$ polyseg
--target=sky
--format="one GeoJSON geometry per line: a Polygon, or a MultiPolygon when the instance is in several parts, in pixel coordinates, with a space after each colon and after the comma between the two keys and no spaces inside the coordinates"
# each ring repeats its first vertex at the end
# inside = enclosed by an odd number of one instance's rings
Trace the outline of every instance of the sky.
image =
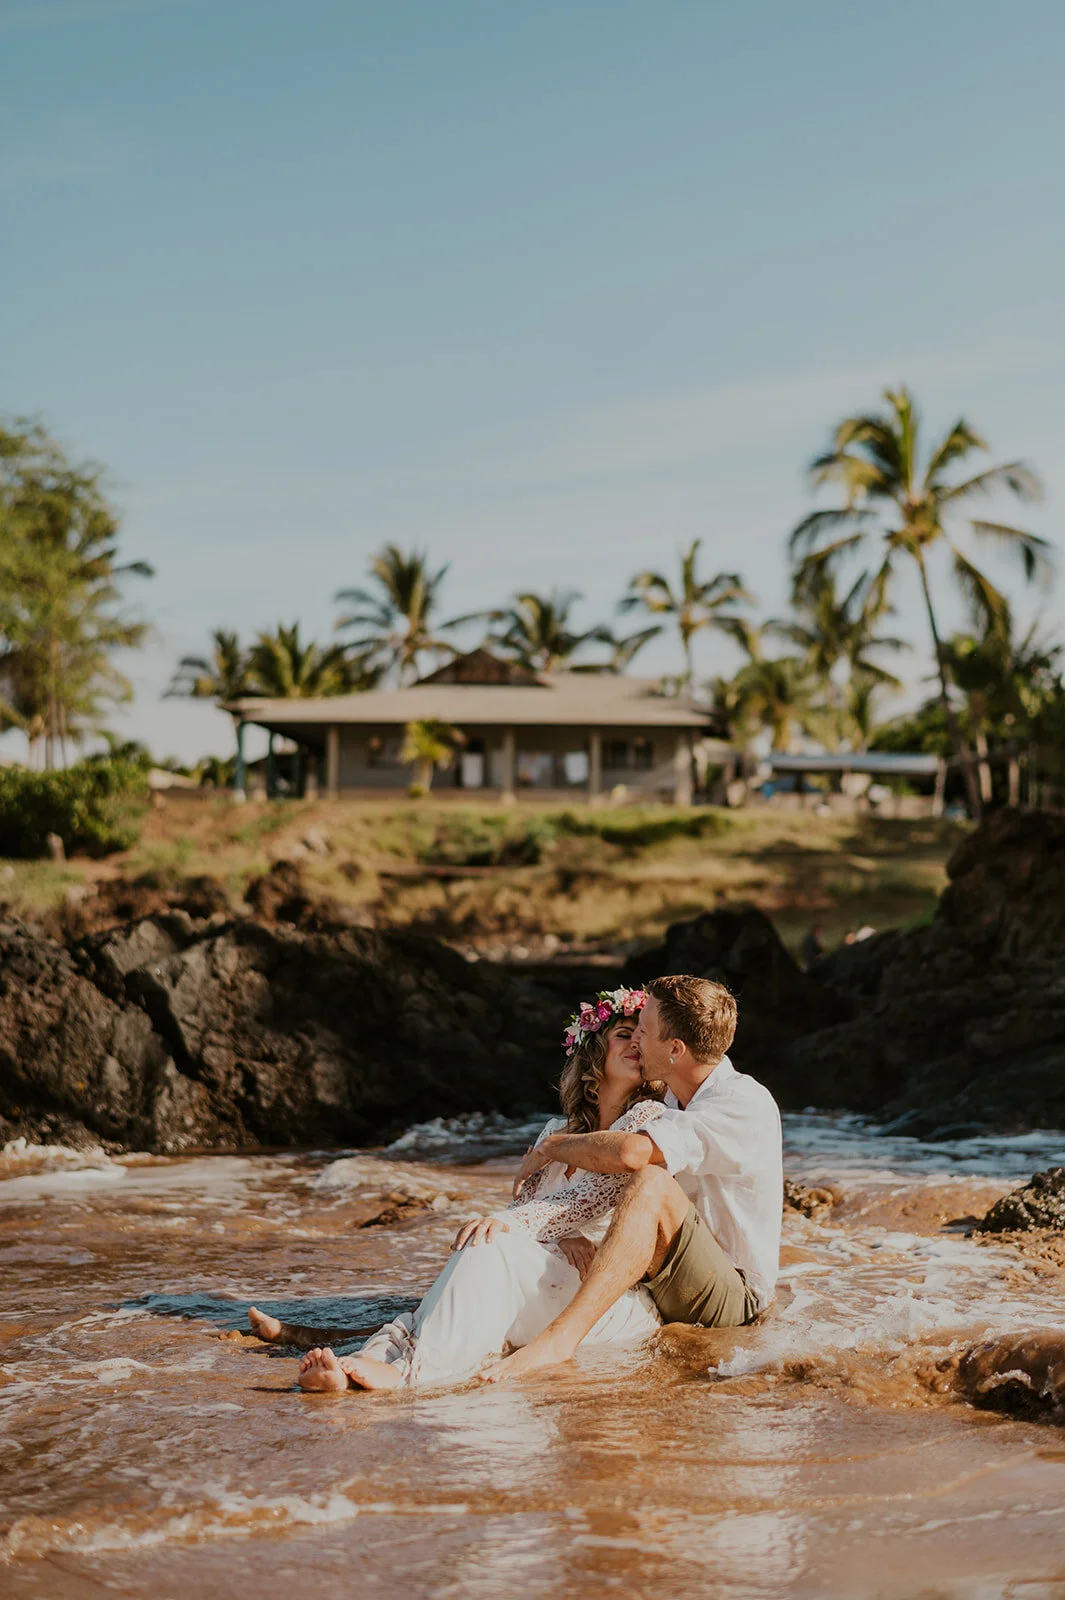
{"type": "MultiPolygon", "coordinates": [[[[995,458],[1027,458],[1047,484],[1044,504],[1009,515],[1060,544],[1065,504],[1065,296],[1064,10],[1056,0],[897,0],[881,8],[814,0],[342,0],[0,0],[0,413],[39,416],[75,456],[105,463],[126,554],[156,567],[128,596],[153,629],[148,647],[126,662],[137,696],[115,727],[183,760],[232,747],[230,720],[209,705],[162,698],[177,659],[206,647],[212,627],[254,631],[297,619],[308,635],[331,637],[338,589],[363,582],[368,558],[386,541],[425,549],[447,573],[445,614],[501,604],[515,589],[578,589],[580,621],[608,620],[633,571],[675,565],[679,548],[700,537],[705,573],[739,569],[767,615],[787,602],[786,534],[812,504],[804,470],[842,414],[874,406],[886,384],[909,384],[933,433],[963,414],[988,438],[995,458]]],[[[1065,623],[1065,576],[1050,594],[1025,595],[1011,568],[986,557],[1024,615],[1065,623]]],[[[916,594],[900,586],[897,626],[921,646],[903,668],[915,693],[928,664],[916,594]]],[[[706,634],[697,645],[700,673],[734,667],[733,646],[706,634]]],[[[676,643],[663,638],[638,658],[640,672],[677,670],[676,643]]],[[[963,621],[938,573],[947,620],[963,621]]]]}

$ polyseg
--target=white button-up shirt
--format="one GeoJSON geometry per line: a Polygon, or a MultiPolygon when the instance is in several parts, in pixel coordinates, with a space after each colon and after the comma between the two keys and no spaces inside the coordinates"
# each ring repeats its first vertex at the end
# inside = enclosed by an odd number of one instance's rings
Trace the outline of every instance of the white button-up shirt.
{"type": "Polygon", "coordinates": [[[664,1114],[640,1132],[656,1144],[668,1170],[701,1213],[724,1250],[744,1274],[762,1309],[773,1299],[778,1271],[783,1198],[782,1139],[780,1113],[773,1097],[762,1084],[735,1069],[725,1056],[682,1110],[672,1092],[666,1093],[664,1114]]]}

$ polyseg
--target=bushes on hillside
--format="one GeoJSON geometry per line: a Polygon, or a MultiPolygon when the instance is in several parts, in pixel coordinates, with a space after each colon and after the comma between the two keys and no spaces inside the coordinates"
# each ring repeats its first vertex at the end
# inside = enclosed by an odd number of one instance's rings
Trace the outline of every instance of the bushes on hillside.
{"type": "Polygon", "coordinates": [[[630,853],[683,838],[710,839],[726,833],[733,823],[723,811],[631,807],[622,809],[551,812],[456,812],[441,816],[417,852],[419,859],[429,864],[455,866],[521,866],[541,864],[561,837],[599,838],[630,853]]]}
{"type": "Polygon", "coordinates": [[[148,799],[147,769],[144,763],[136,760],[91,758],[63,770],[40,772],[18,767],[0,768],[0,856],[28,859],[42,857],[47,851],[48,836],[53,833],[62,839],[67,854],[80,851],[96,857],[132,846],[138,836],[140,816],[148,799]]]}

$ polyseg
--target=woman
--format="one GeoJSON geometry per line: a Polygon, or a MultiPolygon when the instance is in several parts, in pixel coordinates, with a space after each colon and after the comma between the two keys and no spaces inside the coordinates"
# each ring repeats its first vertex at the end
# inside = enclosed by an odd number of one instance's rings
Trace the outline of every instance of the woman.
{"type": "MultiPolygon", "coordinates": [[[[458,1233],[449,1262],[414,1313],[397,1318],[372,1337],[357,1355],[338,1359],[330,1349],[313,1348],[301,1363],[299,1385],[311,1392],[391,1388],[459,1382],[470,1377],[506,1347],[521,1347],[537,1335],[573,1297],[582,1276],[576,1263],[606,1231],[611,1210],[628,1178],[580,1171],[570,1174],[554,1163],[525,1183],[510,1207],[491,1216],[472,1218],[458,1233]]],[[[661,1086],[644,1084],[632,1040],[638,1013],[647,999],[642,990],[621,989],[601,993],[594,1004],[583,1004],[565,1032],[568,1060],[559,1087],[564,1118],[550,1120],[536,1142],[556,1131],[635,1130],[660,1115],[661,1086]]],[[[661,1321],[648,1293],[639,1288],[629,1291],[595,1326],[584,1343],[637,1342],[651,1333],[661,1321]]]]}

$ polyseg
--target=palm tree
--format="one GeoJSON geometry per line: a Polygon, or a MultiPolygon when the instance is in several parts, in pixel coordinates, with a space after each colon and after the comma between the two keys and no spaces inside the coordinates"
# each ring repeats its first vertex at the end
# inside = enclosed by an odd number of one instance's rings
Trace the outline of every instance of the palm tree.
{"type": "MultiPolygon", "coordinates": [[[[978,497],[1006,489],[1025,502],[1040,495],[1040,483],[1030,468],[1017,461],[988,468],[955,482],[950,471],[974,452],[988,449],[984,439],[961,418],[925,457],[920,448],[920,417],[907,389],[884,392],[885,411],[846,417],[836,429],[831,448],[813,461],[810,471],[813,486],[836,485],[843,491],[844,505],[811,513],[792,532],[790,546],[802,582],[819,566],[831,568],[871,538],[880,541],[879,567],[872,581],[887,591],[901,557],[909,557],[918,571],[938,670],[940,697],[954,747],[963,768],[972,815],[981,814],[980,792],[965,739],[950,699],[948,667],[931,591],[928,558],[937,547],[948,548],[956,579],[969,597],[980,596],[988,607],[1001,609],[1005,599],[948,532],[948,520],[978,497]]],[[[976,538],[994,542],[1019,558],[1026,579],[1047,575],[1051,565],[1047,541],[1006,523],[976,518],[969,523],[976,538]]]]}
{"type": "Polygon", "coordinates": [[[607,660],[577,664],[571,669],[580,673],[588,673],[620,675],[627,671],[638,653],[655,637],[662,633],[662,624],[656,624],[627,635],[616,634],[607,626],[598,631],[598,641],[609,645],[611,653],[607,660]]]}
{"type": "Polygon", "coordinates": [[[799,647],[810,674],[822,685],[829,721],[837,725],[829,731],[835,742],[855,731],[863,741],[870,732],[874,693],[880,688],[900,689],[900,681],[874,658],[879,651],[906,649],[905,640],[877,632],[882,618],[890,609],[883,582],[873,581],[863,572],[841,599],[838,593],[836,573],[823,564],[798,571],[793,589],[794,619],[769,623],[766,628],[799,647]]]}
{"type": "Polygon", "coordinates": [[[301,643],[298,622],[286,627],[279,623],[274,633],[261,632],[249,653],[248,669],[251,692],[271,698],[320,698],[350,692],[353,686],[353,668],[343,645],[321,646],[314,642],[301,643]]]}
{"type": "Polygon", "coordinates": [[[485,620],[492,623],[487,639],[531,670],[551,673],[567,668],[578,651],[590,642],[614,642],[610,633],[602,624],[581,632],[575,631],[571,623],[572,609],[582,597],[578,592],[552,589],[548,595],[526,592],[515,595],[509,606],[456,619],[454,625],[475,620],[485,620]]]}
{"type": "Polygon", "coordinates": [[[419,769],[419,786],[424,793],[430,792],[434,772],[437,765],[450,759],[456,747],[464,741],[464,736],[448,723],[437,719],[422,719],[407,723],[400,759],[405,762],[416,763],[419,769]]]}
{"type": "MultiPolygon", "coordinates": [[[[211,636],[212,649],[209,655],[187,655],[182,657],[166,692],[166,697],[185,697],[213,699],[220,708],[227,708],[234,703],[257,692],[254,683],[250,653],[243,648],[235,631],[216,629],[211,636]]],[[[239,713],[232,714],[235,734],[239,743],[239,713]]]]}
{"type": "Polygon", "coordinates": [[[393,669],[402,685],[418,677],[420,656],[429,651],[452,648],[433,634],[433,617],[447,565],[434,572],[430,571],[427,552],[406,552],[389,543],[370,562],[370,572],[377,586],[373,589],[359,587],[337,591],[336,602],[354,608],[337,620],[337,629],[356,631],[352,646],[364,669],[374,673],[393,669]]]}
{"type": "Polygon", "coordinates": [[[762,657],[750,660],[731,681],[739,722],[754,722],[770,731],[773,750],[788,753],[797,734],[817,727],[816,685],[805,662],[796,657],[785,656],[774,658],[762,657]]]}
{"type": "Polygon", "coordinates": [[[992,799],[989,741],[1015,742],[1036,719],[1047,698],[1056,688],[1056,665],[1062,649],[1040,637],[1036,623],[1020,639],[1015,635],[1012,611],[1009,605],[990,611],[980,604],[974,607],[975,634],[956,633],[944,645],[944,656],[952,682],[965,701],[965,721],[976,745],[981,799],[986,803],[992,799]]]}
{"type": "Polygon", "coordinates": [[[211,655],[187,655],[182,657],[166,692],[166,697],[188,697],[213,699],[223,707],[253,692],[250,677],[250,657],[240,643],[238,633],[217,628],[211,633],[211,655]]]}
{"type": "Polygon", "coordinates": [[[120,614],[121,581],[130,575],[151,576],[151,568],[144,562],[121,563],[118,558],[118,521],[103,492],[103,470],[92,463],[73,465],[38,423],[19,421],[10,429],[0,428],[0,652],[5,704],[1,713],[8,725],[23,727],[33,752],[43,738],[46,767],[54,765],[58,750],[65,761],[67,741],[101,729],[105,705],[130,699],[133,688],[112,663],[114,652],[141,644],[148,629],[120,614]]]}
{"type": "Polygon", "coordinates": [[[822,716],[818,702],[818,682],[807,661],[795,656],[768,658],[764,651],[765,639],[779,631],[781,625],[773,622],[759,625],[740,618],[729,619],[724,629],[744,651],[748,659],[731,680],[716,678],[711,682],[712,702],[715,711],[747,744],[757,727],[769,730],[774,750],[788,751],[798,731],[821,731],[822,716]]]}
{"type": "Polygon", "coordinates": [[[697,559],[701,541],[696,539],[681,557],[680,578],[676,589],[663,573],[647,570],[634,575],[630,584],[630,593],[621,600],[619,609],[626,612],[640,607],[653,614],[670,616],[675,619],[681,641],[684,661],[683,685],[690,694],[693,682],[693,641],[696,633],[708,627],[725,628],[735,617],[730,608],[753,600],[738,573],[720,573],[707,580],[700,579],[697,572],[697,559]]]}

